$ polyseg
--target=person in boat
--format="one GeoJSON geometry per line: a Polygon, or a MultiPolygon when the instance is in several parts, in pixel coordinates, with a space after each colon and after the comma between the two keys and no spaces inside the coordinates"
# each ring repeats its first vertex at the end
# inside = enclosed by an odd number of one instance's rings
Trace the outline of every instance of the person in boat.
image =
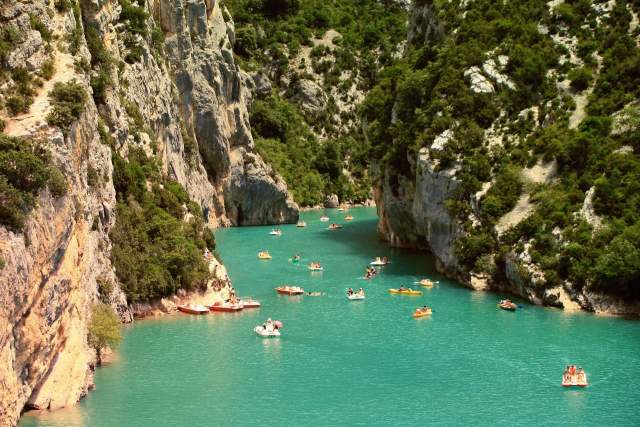
{"type": "Polygon", "coordinates": [[[577,371],[577,379],[578,383],[584,383],[585,381],[585,375],[584,371],[580,366],[577,371]]]}
{"type": "Polygon", "coordinates": [[[405,291],[409,289],[407,288],[406,288],[402,285],[401,285],[398,290],[401,291],[405,291]]]}
{"type": "Polygon", "coordinates": [[[386,264],[388,263],[388,257],[386,256],[385,255],[382,259],[383,263],[386,264]]]}
{"type": "Polygon", "coordinates": [[[347,291],[349,296],[352,296],[354,293],[353,289],[351,287],[347,289],[349,290],[347,291]]]}
{"type": "Polygon", "coordinates": [[[364,290],[363,288],[359,288],[358,293],[359,295],[364,296],[365,292],[364,294],[364,290]]]}
{"type": "Polygon", "coordinates": [[[301,256],[299,254],[295,254],[297,255],[294,255],[293,259],[296,260],[300,260],[301,256]]]}

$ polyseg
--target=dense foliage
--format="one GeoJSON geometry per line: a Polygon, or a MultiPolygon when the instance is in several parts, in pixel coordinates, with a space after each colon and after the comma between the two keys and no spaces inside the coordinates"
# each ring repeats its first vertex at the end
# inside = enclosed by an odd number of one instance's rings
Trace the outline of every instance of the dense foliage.
{"type": "Polygon", "coordinates": [[[279,89],[273,94],[255,102],[251,111],[251,122],[261,154],[284,178],[298,203],[305,205],[315,205],[323,201],[325,195],[335,193],[343,200],[360,202],[369,198],[370,181],[367,172],[368,164],[367,147],[354,112],[341,111],[336,104],[354,102],[349,97],[352,90],[366,91],[377,82],[379,69],[391,63],[406,33],[406,11],[394,2],[348,0],[344,1],[252,0],[225,0],[224,4],[233,16],[236,28],[236,41],[234,49],[242,68],[264,72],[279,89]],[[323,93],[328,94],[326,108],[312,113],[306,112],[299,107],[295,99],[300,86],[305,80],[321,82],[323,93]],[[304,49],[308,50],[311,68],[316,75],[312,76],[307,72],[309,64],[303,61],[297,65],[298,57],[304,49]],[[339,35],[326,40],[328,30],[335,30],[339,35]],[[349,125],[339,125],[335,117],[340,117],[340,121],[349,125]],[[324,44],[319,44],[318,40],[325,38],[324,44]]]}
{"type": "Polygon", "coordinates": [[[415,175],[409,159],[425,146],[442,169],[454,167],[460,183],[456,197],[447,204],[463,225],[466,234],[455,247],[464,269],[500,275],[508,253],[528,253],[533,263],[544,273],[544,287],[560,285],[567,279],[577,287],[587,287],[640,299],[640,203],[638,194],[640,178],[640,116],[637,102],[640,98],[640,49],[637,42],[640,31],[631,27],[632,13],[640,14],[640,3],[633,1],[617,1],[614,5],[582,0],[570,0],[551,8],[547,3],[534,1],[500,2],[482,0],[471,2],[434,2],[434,21],[442,27],[442,37],[433,36],[431,43],[411,46],[404,59],[383,71],[379,82],[370,92],[361,110],[372,142],[371,155],[394,174],[415,175]],[[509,60],[502,71],[513,83],[512,88],[493,80],[494,94],[473,92],[465,72],[473,67],[482,68],[488,59],[496,60],[502,55],[509,60]],[[493,227],[526,190],[535,206],[534,213],[508,232],[499,236],[493,227]],[[556,159],[559,168],[555,181],[533,186],[521,179],[519,171],[534,164],[556,159]],[[579,213],[589,189],[594,188],[593,205],[603,224],[595,229],[579,213]],[[577,127],[570,126],[570,116],[576,105],[573,98],[580,93],[587,94],[586,116],[577,127]],[[488,144],[489,129],[501,129],[510,136],[498,144],[488,144]],[[443,147],[430,147],[435,139],[448,130],[454,134],[443,147]],[[485,182],[491,185],[475,206],[470,202],[485,182]],[[561,40],[575,37],[575,59],[561,40]]]}
{"type": "Polygon", "coordinates": [[[111,256],[119,280],[129,302],[144,301],[173,294],[179,289],[193,289],[204,286],[208,277],[208,269],[203,258],[203,252],[207,247],[212,251],[215,247],[212,234],[205,225],[200,207],[190,200],[186,192],[179,183],[163,178],[155,161],[146,157],[141,149],[131,149],[126,160],[116,154],[113,158],[114,168],[114,184],[117,194],[117,222],[110,235],[113,245],[111,256]]]}
{"type": "Polygon", "coordinates": [[[34,141],[8,137],[0,132],[0,223],[15,231],[19,231],[23,229],[28,214],[35,205],[38,192],[47,186],[54,197],[59,197],[65,194],[67,189],[66,180],[60,169],[53,165],[49,151],[34,141]]]}

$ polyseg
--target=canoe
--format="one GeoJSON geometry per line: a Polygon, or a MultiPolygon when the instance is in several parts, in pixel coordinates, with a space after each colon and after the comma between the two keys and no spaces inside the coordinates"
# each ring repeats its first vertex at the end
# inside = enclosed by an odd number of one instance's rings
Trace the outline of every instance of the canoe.
{"type": "Polygon", "coordinates": [[[210,311],[209,310],[208,308],[202,305],[198,304],[185,304],[187,305],[182,305],[177,307],[179,311],[190,314],[194,314],[199,315],[206,314],[210,311]]]}
{"type": "Polygon", "coordinates": [[[236,312],[241,311],[244,307],[243,305],[239,303],[235,304],[227,303],[219,303],[219,302],[212,305],[208,306],[209,310],[215,312],[236,312]]]}
{"type": "Polygon", "coordinates": [[[260,336],[266,338],[280,337],[281,335],[278,329],[271,330],[267,330],[265,329],[261,326],[256,326],[254,329],[255,333],[260,336]]]}
{"type": "Polygon", "coordinates": [[[257,308],[261,307],[261,303],[258,301],[251,298],[246,298],[248,299],[240,299],[239,302],[245,309],[253,308],[257,308]]]}
{"type": "Polygon", "coordinates": [[[428,311],[414,311],[413,316],[415,318],[417,318],[429,316],[432,314],[432,310],[430,309],[426,310],[428,311]]]}
{"type": "Polygon", "coordinates": [[[363,300],[365,299],[365,295],[362,295],[360,294],[355,293],[351,295],[347,295],[347,298],[350,300],[363,300]]]}
{"type": "Polygon", "coordinates": [[[416,290],[407,289],[403,290],[395,289],[389,289],[388,292],[392,294],[414,295],[422,295],[422,291],[416,290]]]}
{"type": "Polygon", "coordinates": [[[280,294],[287,295],[300,295],[304,294],[304,289],[303,289],[299,287],[290,287],[286,288],[282,286],[274,289],[280,294]]]}
{"type": "Polygon", "coordinates": [[[258,258],[263,260],[267,260],[272,259],[272,257],[268,252],[264,251],[258,253],[258,258]]]}

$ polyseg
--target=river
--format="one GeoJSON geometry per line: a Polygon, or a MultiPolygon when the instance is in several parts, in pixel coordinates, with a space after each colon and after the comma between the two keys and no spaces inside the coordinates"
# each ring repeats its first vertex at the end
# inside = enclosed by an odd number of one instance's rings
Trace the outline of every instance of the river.
{"type": "Polygon", "coordinates": [[[231,314],[212,313],[205,316],[176,315],[158,320],[145,320],[125,329],[124,340],[112,363],[96,371],[96,390],[73,409],[24,414],[19,426],[190,426],[409,425],[424,424],[455,425],[640,425],[640,387],[634,382],[640,373],[640,322],[583,313],[570,314],[517,301],[522,307],[513,313],[495,307],[501,295],[471,291],[436,274],[432,257],[415,251],[390,249],[377,238],[375,209],[351,209],[355,221],[342,221],[343,213],[327,209],[331,219],[346,225],[343,230],[329,231],[319,220],[321,210],[302,213],[309,227],[282,226],[283,236],[269,236],[270,227],[249,227],[218,230],[216,236],[220,253],[239,294],[258,298],[264,304],[260,309],[231,314]],[[591,386],[578,390],[560,387],[563,367],[571,363],[585,367],[591,386]],[[441,282],[421,296],[389,295],[386,289],[411,284],[425,276],[441,282]],[[256,336],[251,329],[269,317],[283,321],[282,338],[267,341],[256,336]],[[375,255],[388,255],[392,262],[371,282],[361,279],[364,268],[375,255]],[[282,283],[298,284],[308,291],[324,291],[325,296],[286,297],[275,294],[274,287],[282,283]],[[349,302],[344,296],[346,287],[366,288],[367,300],[349,302]],[[426,303],[435,310],[431,318],[413,319],[411,310],[426,303]],[[318,260],[326,269],[321,273],[308,272],[306,263],[318,260]],[[259,262],[256,254],[268,248],[274,259],[259,262]],[[296,252],[302,253],[303,262],[295,265],[287,260],[296,252]]]}

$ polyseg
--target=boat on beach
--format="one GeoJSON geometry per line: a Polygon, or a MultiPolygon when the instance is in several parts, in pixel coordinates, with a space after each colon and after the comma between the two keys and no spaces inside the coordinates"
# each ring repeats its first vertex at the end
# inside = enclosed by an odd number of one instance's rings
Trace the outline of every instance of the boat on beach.
{"type": "Polygon", "coordinates": [[[389,293],[393,294],[412,295],[422,295],[422,291],[409,289],[403,288],[405,289],[393,289],[393,288],[388,290],[389,293]]]}
{"type": "Polygon", "coordinates": [[[272,257],[269,253],[268,251],[262,251],[258,253],[258,258],[262,260],[268,260],[272,259],[272,257]]]}
{"type": "Polygon", "coordinates": [[[209,310],[215,312],[237,312],[243,310],[244,306],[238,302],[239,303],[223,302],[217,302],[207,307],[209,310]]]}
{"type": "Polygon", "coordinates": [[[189,303],[190,304],[181,305],[176,308],[181,312],[189,314],[193,314],[198,315],[207,314],[209,313],[209,309],[203,305],[199,304],[195,304],[189,303]]]}
{"type": "Polygon", "coordinates": [[[278,294],[289,295],[300,295],[304,294],[304,289],[300,287],[296,286],[292,286],[284,285],[276,288],[274,289],[276,290],[278,294]]]}
{"type": "Polygon", "coordinates": [[[508,311],[516,311],[517,307],[517,305],[507,298],[506,300],[501,300],[498,304],[497,306],[502,309],[508,311]]]}

